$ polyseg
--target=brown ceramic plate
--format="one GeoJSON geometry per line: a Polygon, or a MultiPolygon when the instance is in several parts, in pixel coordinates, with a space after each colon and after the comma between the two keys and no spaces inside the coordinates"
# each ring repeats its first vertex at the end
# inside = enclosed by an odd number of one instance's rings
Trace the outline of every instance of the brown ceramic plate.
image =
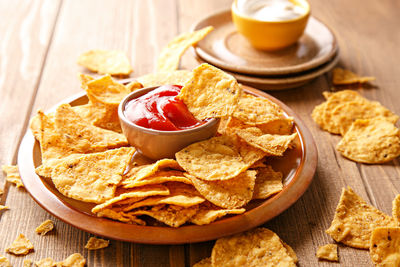
{"type": "MultiPolygon", "coordinates": [[[[168,227],[131,225],[104,218],[99,218],[89,212],[94,204],[85,203],[65,197],[57,191],[51,181],[40,177],[35,174],[34,168],[41,164],[40,147],[29,130],[24,137],[19,149],[18,164],[22,180],[27,190],[36,202],[51,214],[63,221],[73,226],[90,233],[112,239],[132,242],[154,244],[177,244],[206,241],[247,230],[263,223],[278,215],[292,205],[303,194],[310,184],[315,173],[317,162],[317,152],[313,137],[300,118],[289,108],[278,100],[267,94],[253,88],[245,87],[246,91],[260,97],[268,98],[282,107],[287,116],[293,116],[295,120],[295,129],[299,136],[296,148],[289,151],[281,159],[274,159],[270,161],[274,169],[284,173],[284,190],[265,201],[253,202],[248,206],[248,210],[243,214],[225,218],[205,226],[187,225],[175,229],[168,227]]],[[[87,103],[87,97],[83,93],[65,101],[73,106],[87,103]]]]}
{"type": "Polygon", "coordinates": [[[211,15],[201,20],[194,25],[193,30],[197,30],[206,26],[212,25],[214,29],[207,37],[198,43],[195,49],[197,55],[205,61],[223,69],[238,73],[254,75],[283,75],[301,72],[315,68],[331,60],[335,55],[337,48],[337,44],[335,36],[331,30],[324,24],[314,17],[310,17],[308,24],[303,35],[296,44],[282,50],[274,52],[268,52],[257,50],[251,46],[249,42],[241,35],[236,30],[231,18],[230,10],[227,10],[211,15]]]}
{"type": "MultiPolygon", "coordinates": [[[[250,86],[258,88],[264,90],[281,90],[290,89],[294,88],[299,87],[307,83],[321,75],[331,70],[337,63],[339,59],[339,50],[336,54],[332,59],[326,63],[314,69],[304,72],[288,76],[256,76],[246,75],[239,73],[230,72],[225,70],[224,71],[232,75],[241,83],[250,86]]],[[[197,57],[195,59],[200,63],[206,62],[197,57]]]]}

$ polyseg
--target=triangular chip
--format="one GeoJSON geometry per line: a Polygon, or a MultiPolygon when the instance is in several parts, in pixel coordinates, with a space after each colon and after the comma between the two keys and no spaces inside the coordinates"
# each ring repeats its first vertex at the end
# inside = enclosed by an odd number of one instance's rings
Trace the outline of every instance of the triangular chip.
{"type": "Polygon", "coordinates": [[[206,203],[200,205],[198,211],[189,221],[197,225],[202,225],[209,224],[214,221],[220,218],[230,214],[241,214],[247,211],[243,208],[233,209],[221,209],[221,208],[211,204],[210,202],[206,202],[206,203]]]}
{"type": "Polygon", "coordinates": [[[120,51],[110,50],[103,50],[97,49],[88,51],[80,55],[78,59],[78,64],[83,66],[94,72],[98,72],[100,74],[108,74],[113,75],[124,76],[128,75],[133,71],[126,54],[120,51]]]}
{"type": "Polygon", "coordinates": [[[396,222],[389,216],[380,211],[374,207],[367,204],[362,198],[355,194],[351,188],[344,189],[344,187],[337,207],[334,218],[330,227],[325,231],[336,241],[352,247],[367,249],[370,247],[370,239],[372,231],[374,228],[382,226],[396,226],[396,222]]]}
{"type": "Polygon", "coordinates": [[[373,230],[371,237],[370,253],[371,258],[373,262],[377,266],[400,266],[400,227],[378,227],[373,230]]]}
{"type": "Polygon", "coordinates": [[[90,237],[90,238],[85,246],[85,248],[91,250],[95,250],[104,248],[108,247],[109,243],[109,240],[105,240],[100,238],[90,237]]]}
{"type": "Polygon", "coordinates": [[[68,197],[86,202],[101,203],[113,197],[116,189],[116,185],[120,182],[123,173],[135,150],[133,147],[125,148],[110,150],[103,152],[85,155],[77,158],[68,159],[61,162],[54,166],[51,177],[54,184],[58,191],[68,197]]]}
{"type": "Polygon", "coordinates": [[[6,181],[10,182],[16,185],[18,187],[16,188],[23,187],[24,187],[19,172],[18,166],[16,165],[2,165],[2,169],[6,174],[6,181]]]}
{"type": "Polygon", "coordinates": [[[197,119],[202,120],[208,118],[229,116],[234,112],[237,106],[242,90],[233,76],[227,74],[221,70],[205,63],[197,67],[193,70],[193,76],[185,85],[177,97],[183,101],[187,106],[189,110],[197,119]]]}
{"type": "Polygon", "coordinates": [[[157,71],[173,71],[178,69],[180,58],[189,47],[194,45],[204,38],[207,34],[213,30],[213,26],[209,26],[202,29],[193,32],[187,33],[182,34],[176,37],[170,42],[168,44],[161,52],[158,58],[157,63],[157,71]]]}
{"type": "Polygon", "coordinates": [[[257,168],[257,173],[254,190],[253,195],[253,199],[265,199],[276,193],[280,192],[283,188],[282,179],[283,176],[281,172],[277,172],[273,170],[271,166],[267,166],[264,168],[257,168]]]}
{"type": "Polygon", "coordinates": [[[32,243],[22,234],[20,234],[14,242],[7,248],[6,247],[6,252],[16,255],[25,255],[33,251],[34,247],[32,243]]]}
{"type": "Polygon", "coordinates": [[[113,80],[110,75],[106,75],[102,77],[91,81],[87,83],[87,90],[86,90],[89,99],[92,103],[101,102],[106,104],[118,106],[125,96],[130,93],[130,90],[123,85],[113,80]]]}
{"type": "Polygon", "coordinates": [[[375,80],[375,77],[361,77],[349,70],[344,69],[340,68],[334,68],[332,74],[332,81],[334,85],[343,85],[359,83],[364,83],[366,82],[375,80]]]}

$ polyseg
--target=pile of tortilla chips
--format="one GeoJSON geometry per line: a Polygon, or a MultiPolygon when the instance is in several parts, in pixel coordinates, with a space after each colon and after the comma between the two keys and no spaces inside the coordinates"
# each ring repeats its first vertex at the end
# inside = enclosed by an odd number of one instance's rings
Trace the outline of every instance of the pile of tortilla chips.
{"type": "Polygon", "coordinates": [[[400,155],[400,131],[395,125],[399,118],[399,116],[393,113],[378,102],[368,100],[355,91],[349,90],[345,90],[334,93],[324,92],[323,94],[327,101],[315,107],[312,113],[312,117],[317,124],[323,129],[334,134],[340,134],[344,137],[338,144],[336,148],[343,156],[357,162],[368,163],[372,164],[386,162],[392,160],[400,155]]]}
{"type": "Polygon", "coordinates": [[[41,146],[42,164],[35,171],[41,176],[51,179],[55,186],[63,195],[78,200],[96,204],[92,210],[94,214],[123,222],[142,225],[151,224],[178,227],[186,223],[201,225],[208,224],[226,215],[243,213],[247,204],[253,199],[265,199],[281,191],[283,187],[283,175],[267,164],[265,157],[280,156],[294,145],[297,134],[293,132],[293,119],[286,117],[280,107],[268,100],[245,93],[234,78],[220,70],[207,64],[203,64],[194,69],[193,72],[171,72],[171,76],[186,81],[178,97],[184,102],[197,119],[220,118],[220,125],[217,136],[190,145],[176,153],[176,159],[161,159],[156,162],[145,164],[131,160],[136,148],[129,147],[126,139],[121,133],[117,112],[118,103],[132,91],[142,87],[142,83],[134,82],[126,86],[115,81],[108,75],[95,79],[86,75],[81,75],[82,88],[86,91],[89,100],[88,104],[72,107],[68,104],[61,104],[54,113],[46,114],[41,111],[32,119],[31,128],[41,146]]]}

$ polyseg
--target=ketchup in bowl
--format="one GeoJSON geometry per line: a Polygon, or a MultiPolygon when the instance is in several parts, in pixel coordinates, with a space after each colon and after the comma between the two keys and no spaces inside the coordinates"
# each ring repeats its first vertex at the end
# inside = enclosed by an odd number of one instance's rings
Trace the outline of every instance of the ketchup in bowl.
{"type": "Polygon", "coordinates": [[[126,104],[124,112],[127,119],[136,125],[152,129],[164,131],[175,131],[189,129],[203,124],[207,121],[199,121],[192,115],[185,104],[180,100],[176,98],[182,87],[178,85],[163,85],[137,98],[133,99],[126,104]]]}

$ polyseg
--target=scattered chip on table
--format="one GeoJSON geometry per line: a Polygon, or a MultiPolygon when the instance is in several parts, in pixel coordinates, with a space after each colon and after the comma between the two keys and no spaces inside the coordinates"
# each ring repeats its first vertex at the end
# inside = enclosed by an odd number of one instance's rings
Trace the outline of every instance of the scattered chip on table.
{"type": "Polygon", "coordinates": [[[351,160],[358,162],[374,164],[387,162],[397,158],[400,154],[400,130],[391,122],[383,118],[370,119],[356,120],[337,145],[336,148],[343,156],[351,160]]]}
{"type": "Polygon", "coordinates": [[[210,32],[213,30],[213,26],[209,26],[193,32],[187,33],[182,34],[176,37],[170,42],[168,44],[161,52],[158,58],[157,63],[157,71],[164,71],[168,72],[169,71],[173,71],[178,69],[179,63],[181,57],[188,48],[196,44],[205,37],[210,32]]]}
{"type": "Polygon", "coordinates": [[[43,236],[47,234],[50,231],[54,229],[54,225],[53,221],[49,220],[45,220],[47,221],[42,222],[35,230],[36,233],[41,235],[43,236]]]}
{"type": "Polygon", "coordinates": [[[346,69],[338,68],[334,68],[332,74],[332,81],[334,85],[345,85],[359,83],[364,83],[375,80],[375,77],[369,77],[371,76],[363,77],[359,76],[351,71],[346,69]]]}
{"type": "Polygon", "coordinates": [[[91,250],[95,250],[105,248],[109,246],[109,240],[105,240],[100,238],[90,237],[90,238],[85,246],[85,248],[91,250]]]}
{"type": "Polygon", "coordinates": [[[22,234],[20,234],[17,238],[10,246],[6,248],[6,252],[16,255],[25,255],[29,253],[34,250],[34,247],[32,243],[22,234]]]}
{"type": "Polygon", "coordinates": [[[327,245],[320,246],[317,250],[316,255],[318,259],[332,261],[338,261],[338,246],[335,244],[325,244],[327,245]]]}
{"type": "Polygon", "coordinates": [[[23,187],[24,187],[23,183],[22,183],[18,168],[18,166],[16,165],[2,165],[2,169],[6,174],[6,180],[16,185],[18,187],[16,188],[23,187]]]}
{"type": "Polygon", "coordinates": [[[23,267],[31,267],[32,263],[32,260],[30,259],[25,259],[23,262],[23,267]]]}
{"type": "Polygon", "coordinates": [[[210,267],[212,266],[211,262],[211,258],[209,257],[207,258],[205,258],[201,260],[192,266],[193,267],[210,267]]]}
{"type": "Polygon", "coordinates": [[[57,262],[52,259],[53,258],[47,257],[49,258],[45,258],[35,262],[35,265],[38,267],[53,267],[57,265],[57,262]]]}
{"type": "Polygon", "coordinates": [[[239,85],[234,77],[208,64],[205,63],[195,68],[192,72],[193,76],[186,83],[177,97],[183,101],[187,106],[189,110],[197,119],[202,120],[208,118],[222,117],[232,115],[238,104],[242,89],[239,85]]]}
{"type": "Polygon", "coordinates": [[[113,50],[103,50],[97,49],[88,51],[80,55],[78,59],[78,64],[85,67],[94,72],[98,72],[100,74],[107,74],[119,76],[127,76],[133,71],[129,60],[124,52],[113,50]]]}
{"type": "Polygon", "coordinates": [[[231,236],[222,238],[217,240],[213,248],[211,258],[212,266],[296,266],[295,262],[286,249],[277,235],[271,231],[265,228],[257,228],[246,232],[231,236]]]}
{"type": "Polygon", "coordinates": [[[392,203],[392,216],[395,221],[400,225],[400,194],[398,194],[395,198],[392,203]]]}
{"type": "Polygon", "coordinates": [[[5,267],[12,267],[12,266],[9,260],[5,256],[1,255],[0,256],[0,266],[5,267]]]}
{"type": "Polygon", "coordinates": [[[173,71],[170,71],[151,73],[138,77],[137,80],[139,82],[145,87],[150,87],[163,85],[167,84],[178,85],[184,85],[192,76],[192,72],[191,72],[187,70],[177,70],[173,71]]]}
{"type": "Polygon", "coordinates": [[[348,246],[357,248],[368,249],[370,246],[370,240],[371,234],[374,228],[382,226],[396,226],[397,224],[394,219],[374,207],[369,205],[359,196],[355,194],[351,188],[343,189],[331,226],[326,231],[335,241],[340,242],[348,246]]]}
{"type": "Polygon", "coordinates": [[[400,227],[376,227],[373,231],[371,236],[370,254],[372,260],[375,265],[379,266],[400,266],[400,227]]]}
{"type": "Polygon", "coordinates": [[[278,192],[282,191],[283,187],[282,179],[284,175],[280,172],[274,171],[270,165],[265,167],[257,168],[257,172],[254,189],[253,195],[253,199],[265,199],[278,192]]]}
{"type": "Polygon", "coordinates": [[[9,209],[9,207],[8,206],[0,205],[0,211],[9,209]]]}

